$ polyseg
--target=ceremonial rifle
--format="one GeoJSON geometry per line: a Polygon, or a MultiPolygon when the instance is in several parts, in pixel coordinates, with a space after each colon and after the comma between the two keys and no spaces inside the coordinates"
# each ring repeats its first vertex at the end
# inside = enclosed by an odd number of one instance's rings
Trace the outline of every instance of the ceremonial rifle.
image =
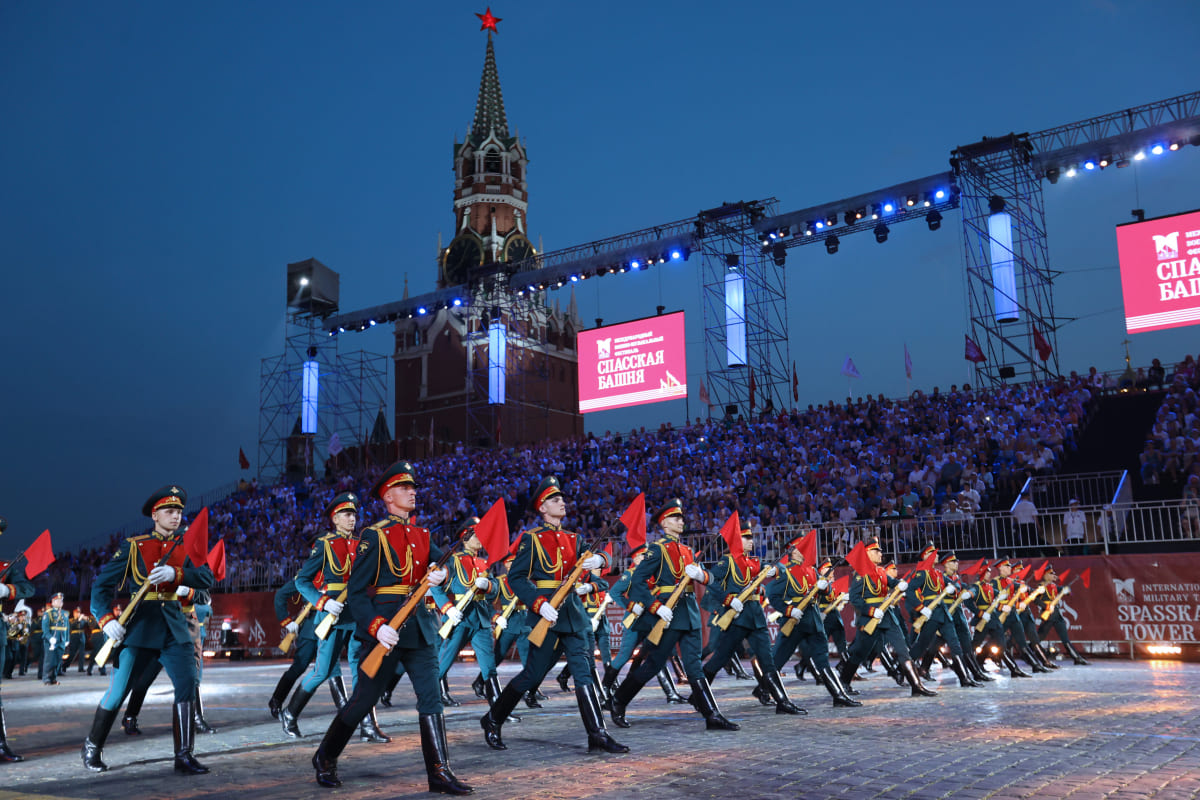
{"type": "Polygon", "coordinates": [[[314,607],[312,603],[306,603],[303,609],[297,615],[293,621],[297,624],[297,633],[288,633],[281,641],[278,648],[286,655],[291,648],[298,633],[300,626],[314,607]]]}
{"type": "Polygon", "coordinates": [[[835,609],[839,611],[843,608],[849,599],[849,593],[841,593],[827,605],[821,607],[820,609],[823,614],[827,614],[835,609]]]}
{"type": "Polygon", "coordinates": [[[1058,603],[1066,594],[1070,593],[1070,587],[1080,578],[1077,576],[1067,586],[1062,589],[1048,605],[1040,616],[1042,621],[1048,621],[1058,603]]]}
{"type": "Polygon", "coordinates": [[[597,630],[606,611],[607,607],[611,604],[612,600],[611,592],[605,592],[605,598],[599,606],[597,610],[592,616],[592,629],[594,633],[597,630]]]}
{"type": "MultiPolygon", "coordinates": [[[[454,606],[461,613],[474,599],[475,590],[472,583],[471,590],[462,594],[457,601],[454,606]]],[[[443,639],[447,640],[456,624],[448,617],[439,630],[439,634],[443,639]]]]}
{"type": "Polygon", "coordinates": [[[1030,603],[1034,601],[1037,597],[1045,592],[1045,584],[1037,588],[1022,601],[1018,605],[1018,613],[1025,611],[1030,603]]]}
{"type": "MultiPolygon", "coordinates": [[[[586,570],[582,567],[582,563],[588,558],[603,548],[597,546],[596,551],[588,550],[577,558],[575,567],[547,602],[556,610],[557,610],[566,599],[586,570]]],[[[542,617],[532,630],[528,637],[529,642],[536,646],[541,646],[551,626],[550,621],[542,617]]],[[[610,540],[611,536],[606,539],[605,544],[610,540]]]]}
{"type": "MultiPolygon", "coordinates": [[[[894,604],[899,598],[903,591],[899,586],[900,582],[907,583],[910,577],[917,571],[915,565],[901,581],[897,583],[897,588],[893,589],[879,608],[884,612],[894,604]]],[[[863,626],[863,631],[869,635],[874,633],[880,620],[874,616],[863,626]]]]}
{"type": "MultiPolygon", "coordinates": [[[[500,615],[500,617],[507,621],[511,616],[518,602],[518,598],[514,595],[513,599],[505,606],[500,615]]],[[[502,632],[501,628],[497,626],[493,631],[493,638],[498,640],[502,632]]]]}
{"type": "MultiPolygon", "coordinates": [[[[996,595],[984,613],[990,617],[1000,603],[1007,598],[1007,591],[997,591],[996,595]]],[[[986,626],[986,622],[980,614],[980,619],[974,628],[978,632],[982,632],[986,626]]]]}
{"type": "MultiPolygon", "coordinates": [[[[328,611],[326,617],[315,627],[314,632],[318,639],[326,639],[333,626],[340,619],[340,614],[334,614],[328,611]]],[[[348,589],[343,589],[336,599],[337,603],[345,604],[348,597],[348,589]]]]}
{"type": "MultiPolygon", "coordinates": [[[[744,604],[761,586],[767,578],[768,567],[763,567],[756,577],[736,598],[744,604]]],[[[732,621],[739,615],[731,607],[718,618],[716,625],[722,630],[727,630],[732,621]]],[[[782,568],[780,565],[772,565],[775,569],[775,573],[777,576],[782,568]]]]}
{"type": "MultiPolygon", "coordinates": [[[[935,609],[944,599],[948,594],[953,585],[947,579],[946,585],[930,604],[926,605],[922,605],[922,609],[928,608],[935,609]]],[[[920,632],[928,618],[918,612],[919,619],[913,620],[913,632],[920,632]]]]}
{"type": "MultiPolygon", "coordinates": [[[[802,613],[814,599],[819,590],[814,584],[813,589],[803,598],[797,607],[802,613]]],[[[780,632],[782,636],[790,636],[797,622],[797,620],[789,614],[789,618],[781,628],[780,632]]]]}
{"type": "MultiPolygon", "coordinates": [[[[146,580],[132,598],[117,620],[125,628],[152,585],[149,581],[149,573],[147,573],[146,580]]],[[[116,640],[108,638],[92,660],[96,667],[104,667],[116,646],[116,640]]],[[[175,549],[182,542],[188,528],[186,528],[175,537],[171,545],[150,570],[166,564],[175,549]]],[[[130,544],[130,548],[136,545],[130,544]]]]}
{"type": "Polygon", "coordinates": [[[967,591],[974,593],[973,589],[969,588],[965,588],[961,587],[955,600],[949,608],[947,612],[948,616],[952,616],[966,598],[967,591]]]}
{"type": "MultiPolygon", "coordinates": [[[[414,588],[409,598],[389,621],[388,626],[399,631],[420,604],[424,602],[424,598],[430,587],[429,578],[430,573],[442,568],[455,551],[456,547],[449,547],[432,569],[428,570],[420,582],[414,588]]],[[[378,671],[386,654],[390,651],[391,647],[387,647],[377,642],[370,652],[360,663],[360,669],[370,678],[374,678],[378,671]]],[[[380,547],[389,546],[385,538],[381,536],[380,547]]]]}
{"type": "Polygon", "coordinates": [[[1022,582],[1021,586],[1017,588],[1016,592],[1009,598],[1009,602],[1006,603],[1000,615],[1000,622],[1004,623],[1011,612],[1014,605],[1020,601],[1022,594],[1029,588],[1022,582]]]}
{"type": "MultiPolygon", "coordinates": [[[[684,574],[669,597],[662,605],[672,610],[687,587],[689,587],[692,581],[688,575],[684,574]]],[[[663,634],[669,623],[660,617],[648,635],[647,638],[651,643],[657,645],[661,640],[663,634]]]]}
{"type": "Polygon", "coordinates": [[[6,583],[13,569],[26,555],[23,550],[13,561],[8,564],[0,574],[0,583],[6,583]]]}

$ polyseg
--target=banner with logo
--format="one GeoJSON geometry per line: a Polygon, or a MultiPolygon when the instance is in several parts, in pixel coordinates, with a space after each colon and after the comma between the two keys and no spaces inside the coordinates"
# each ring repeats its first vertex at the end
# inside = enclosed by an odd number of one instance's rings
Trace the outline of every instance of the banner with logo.
{"type": "Polygon", "coordinates": [[[1200,319],[1200,210],[1187,213],[1121,225],[1116,230],[1127,330],[1130,334],[1196,324],[1200,319]]]}
{"type": "Polygon", "coordinates": [[[578,365],[579,411],[583,413],[684,398],[687,394],[685,322],[683,311],[620,324],[580,331],[577,338],[578,365]]]}

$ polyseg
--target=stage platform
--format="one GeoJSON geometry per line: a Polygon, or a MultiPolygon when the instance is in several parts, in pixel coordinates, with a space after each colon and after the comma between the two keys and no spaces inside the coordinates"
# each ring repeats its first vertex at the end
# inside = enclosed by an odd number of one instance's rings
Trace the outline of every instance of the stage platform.
{"type": "MultiPolygon", "coordinates": [[[[574,699],[550,679],[542,690],[551,697],[542,710],[520,709],[525,721],[505,725],[506,752],[488,750],[477,721],[487,706],[469,690],[475,665],[456,665],[451,676],[452,695],[464,705],[446,710],[452,764],[459,777],[475,786],[475,797],[532,800],[646,798],[736,798],[750,800],[813,798],[1073,798],[1153,798],[1165,800],[1200,797],[1200,665],[1175,662],[1098,661],[1087,667],[1064,666],[1053,674],[1014,680],[1004,677],[985,688],[958,688],[951,672],[942,669],[938,698],[911,698],[880,671],[857,683],[863,708],[834,709],[825,690],[787,675],[784,682],[793,700],[810,711],[807,717],[779,716],[750,697],[751,683],[720,676],[713,689],[725,714],[743,726],[741,732],[708,732],[691,706],[667,705],[655,682],[629,708],[630,730],[608,729],[633,751],[626,755],[589,755],[574,699]]],[[[127,737],[117,724],[103,752],[111,771],[92,775],[81,766],[79,750],[108,679],[71,673],[56,687],[45,687],[30,676],[3,682],[3,694],[10,744],[28,760],[0,766],[0,798],[28,798],[274,800],[427,797],[411,690],[405,679],[396,690],[396,708],[380,710],[381,725],[394,742],[382,746],[351,742],[339,763],[343,787],[330,791],[315,785],[310,760],[334,710],[324,687],[299,720],[305,739],[289,740],[265,710],[268,696],[285,667],[284,662],[207,663],[204,686],[208,719],[220,732],[198,736],[197,755],[213,772],[188,778],[173,773],[169,682],[161,676],[140,716],[143,737],[127,737]]],[[[504,665],[502,682],[516,667],[504,665]]]]}

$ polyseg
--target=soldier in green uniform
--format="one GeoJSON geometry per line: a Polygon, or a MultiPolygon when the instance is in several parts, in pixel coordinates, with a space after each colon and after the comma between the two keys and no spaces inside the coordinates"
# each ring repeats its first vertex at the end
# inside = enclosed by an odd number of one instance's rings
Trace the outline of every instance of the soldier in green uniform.
{"type": "MultiPolygon", "coordinates": [[[[330,615],[335,619],[327,637],[316,641],[316,661],[279,715],[284,733],[295,738],[302,737],[297,720],[311,698],[325,681],[329,680],[335,705],[339,710],[346,704],[347,692],[340,671],[340,660],[343,650],[347,652],[353,683],[356,679],[363,641],[354,636],[355,620],[352,609],[338,599],[346,589],[359,541],[355,534],[359,505],[357,496],[349,491],[336,496],[324,509],[322,520],[332,526],[334,530],[319,537],[295,577],[296,591],[315,608],[314,626],[319,625],[330,615]]],[[[375,707],[372,706],[359,724],[360,739],[365,742],[385,743],[391,741],[379,728],[375,707]]]]}
{"type": "MultiPolygon", "coordinates": [[[[611,650],[609,646],[607,621],[602,613],[598,620],[596,616],[607,595],[608,583],[603,579],[601,569],[591,570],[590,576],[584,576],[574,589],[580,597],[584,611],[589,621],[588,629],[585,633],[587,641],[587,653],[592,654],[599,648],[602,661],[606,666],[611,662],[611,650]],[[597,647],[602,637],[604,646],[597,647]]],[[[606,690],[596,669],[593,655],[591,660],[593,684],[598,687],[603,706],[607,708],[609,704],[606,690]]],[[[557,681],[564,692],[569,690],[567,685],[571,672],[570,665],[566,664],[557,677],[557,681]]]]}
{"type": "Polygon", "coordinates": [[[532,627],[544,619],[551,626],[541,644],[530,643],[528,658],[522,671],[509,682],[480,721],[489,747],[498,750],[507,749],[502,739],[501,728],[518,701],[528,692],[536,688],[556,661],[561,648],[575,676],[575,691],[581,718],[587,731],[589,752],[625,753],[629,748],[613,740],[605,728],[597,686],[593,684],[594,661],[587,647],[590,623],[578,594],[572,590],[557,609],[548,601],[577,566],[587,570],[607,566],[607,556],[601,552],[583,556],[585,550],[580,534],[564,530],[562,525],[566,515],[566,499],[557,478],[551,476],[543,479],[533,493],[531,505],[541,517],[541,523],[521,533],[514,559],[508,573],[509,586],[529,609],[527,616],[532,627]]]}
{"type": "Polygon", "coordinates": [[[805,565],[805,556],[799,545],[804,537],[800,536],[790,541],[783,569],[766,587],[766,595],[772,607],[794,623],[790,634],[785,636],[781,630],[787,623],[783,623],[772,653],[772,665],[776,675],[784,667],[798,646],[801,651],[801,660],[809,662],[814,668],[814,674],[824,685],[831,696],[835,707],[857,707],[863,704],[851,698],[828,661],[828,644],[821,615],[818,610],[823,592],[828,600],[829,577],[819,575],[812,567],[805,565]],[[811,595],[811,599],[804,608],[800,608],[801,603],[811,595]]]}
{"type": "Polygon", "coordinates": [[[898,671],[908,680],[913,696],[936,696],[936,692],[923,686],[916,672],[916,667],[909,655],[903,632],[894,614],[885,612],[882,605],[894,588],[902,592],[908,588],[908,582],[889,577],[879,566],[882,561],[882,553],[877,539],[871,539],[865,548],[872,566],[851,585],[850,600],[857,612],[857,632],[848,654],[849,658],[839,665],[839,676],[844,686],[850,683],[858,666],[866,660],[879,642],[891,647],[901,661],[897,666],[898,671]],[[868,635],[863,629],[872,618],[878,621],[874,633],[868,635]]]}
{"type": "MultiPolygon", "coordinates": [[[[314,615],[310,611],[300,622],[294,621],[289,612],[289,602],[304,602],[293,578],[276,590],[273,600],[274,608],[280,626],[286,633],[294,636],[291,651],[292,661],[290,666],[280,678],[268,703],[268,707],[272,717],[279,720],[283,703],[287,701],[288,695],[296,682],[316,657],[317,641],[314,631],[314,615]]],[[[331,689],[336,695],[336,689],[331,682],[331,689]]]]}
{"type": "Polygon", "coordinates": [[[63,655],[67,647],[70,633],[70,625],[68,613],[63,609],[64,595],[60,592],[52,596],[50,609],[43,615],[41,624],[43,647],[43,681],[45,685],[54,685],[58,683],[57,677],[65,670],[63,655]]]}
{"type": "Polygon", "coordinates": [[[1008,637],[1010,646],[1030,665],[1034,674],[1048,673],[1049,669],[1042,664],[1041,659],[1033,652],[1025,633],[1024,626],[1017,609],[1025,593],[1026,585],[1012,575],[1019,566],[1012,559],[1001,559],[997,565],[998,575],[993,582],[998,590],[1005,593],[1007,598],[999,608],[1000,623],[1008,637]]]}
{"type": "MultiPolygon", "coordinates": [[[[914,574],[909,582],[907,591],[913,613],[911,619],[925,618],[924,623],[910,651],[911,659],[918,661],[941,639],[950,650],[952,668],[962,687],[978,687],[983,684],[976,681],[964,662],[963,650],[948,609],[954,602],[959,587],[941,570],[932,567],[914,574]]],[[[951,551],[941,554],[937,563],[945,569],[947,564],[953,564],[952,570],[957,570],[957,556],[951,551]]]]}
{"type": "Polygon", "coordinates": [[[691,548],[679,540],[685,526],[681,499],[672,499],[653,516],[653,524],[661,528],[663,536],[648,547],[646,555],[631,576],[628,597],[635,611],[641,606],[634,628],[643,635],[649,635],[660,619],[667,625],[658,644],[644,643],[641,663],[632,670],[613,695],[611,717],[620,728],[631,726],[625,717],[627,707],[650,679],[662,670],[678,645],[692,693],[689,702],[705,718],[707,730],[739,730],[739,726],[725,718],[718,707],[701,662],[701,615],[692,586],[686,586],[673,609],[664,604],[686,575],[692,582],[706,583],[708,575],[695,559],[691,548]]]}
{"type": "Polygon", "coordinates": [[[171,550],[171,539],[180,528],[187,493],[179,486],[167,486],[155,491],[143,506],[143,514],[154,520],[153,532],[125,540],[94,580],[90,607],[108,637],[125,646],[109,687],[98,706],[92,726],[80,752],[85,768],[95,772],[109,769],[102,759],[102,747],[134,679],[160,661],[174,686],[173,729],[175,771],[187,774],[205,773],[209,770],[194,758],[194,697],[198,685],[192,633],[181,609],[178,588],[208,589],[216,582],[208,564],[195,565],[180,545],[171,550]],[[120,587],[127,582],[130,593],[136,593],[145,582],[153,586],[130,618],[128,627],[120,625],[114,603],[120,587]],[[158,563],[170,550],[166,563],[158,563]]]}
{"type": "Polygon", "coordinates": [[[965,578],[959,571],[960,564],[957,558],[942,557],[943,572],[946,579],[955,583],[957,590],[956,598],[962,599],[956,606],[953,602],[947,605],[953,627],[963,653],[963,663],[976,682],[992,682],[996,680],[986,673],[979,664],[976,658],[970,627],[963,608],[974,600],[977,588],[969,585],[965,578]]]}
{"type": "Polygon", "coordinates": [[[421,744],[430,791],[452,794],[468,794],[474,789],[457,778],[449,765],[443,708],[437,681],[436,628],[434,618],[424,603],[419,603],[399,631],[388,623],[424,579],[436,587],[447,579],[447,570],[439,566],[444,551],[432,541],[429,530],[414,523],[413,514],[417,505],[417,481],[414,467],[406,461],[389,466],[371,491],[384,503],[389,515],[363,531],[349,576],[347,604],[355,622],[355,634],[369,651],[377,644],[388,650],[376,675],[368,676],[359,665],[351,696],[331,722],[312,760],[318,784],[329,787],[342,785],[337,775],[337,760],[359,723],[372,711],[392,675],[402,665],[410,677],[416,694],[421,744]]]}
{"type": "Polygon", "coordinates": [[[1075,665],[1090,665],[1088,661],[1074,648],[1069,635],[1069,627],[1060,610],[1061,600],[1057,599],[1070,593],[1070,587],[1060,588],[1057,583],[1058,576],[1053,566],[1048,565],[1042,576],[1042,584],[1045,588],[1042,597],[1040,619],[1048,608],[1051,614],[1041,622],[1037,633],[1044,639],[1051,631],[1056,632],[1065,651],[1072,658],[1075,665]]]}
{"type": "MultiPolygon", "coordinates": [[[[35,588],[27,578],[23,566],[18,565],[14,569],[11,562],[0,560],[0,602],[9,599],[21,600],[32,596],[35,588]]],[[[0,697],[0,763],[24,761],[23,757],[15,753],[10,747],[7,741],[6,723],[2,701],[0,697]]],[[[0,643],[6,643],[8,638],[8,622],[0,612],[0,643]]],[[[5,669],[4,660],[4,648],[0,648],[0,676],[10,671],[5,669]]],[[[7,520],[0,516],[0,534],[7,529],[7,520]]],[[[28,624],[17,622],[17,626],[25,624],[25,636],[28,637],[28,624]]],[[[19,664],[24,675],[24,660],[19,664]]]]}
{"type": "Polygon", "coordinates": [[[979,580],[974,587],[975,618],[983,623],[983,629],[974,633],[972,637],[972,650],[989,641],[994,651],[993,660],[1009,669],[1011,678],[1031,677],[1022,670],[1007,652],[1003,627],[999,620],[1000,613],[999,606],[1007,597],[1007,593],[991,577],[995,568],[1008,559],[1001,559],[995,566],[986,562],[982,565],[979,580]]]}

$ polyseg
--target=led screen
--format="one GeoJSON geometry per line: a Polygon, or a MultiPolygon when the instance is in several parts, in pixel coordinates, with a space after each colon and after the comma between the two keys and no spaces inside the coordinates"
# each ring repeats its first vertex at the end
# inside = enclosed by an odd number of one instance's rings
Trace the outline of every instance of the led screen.
{"type": "Polygon", "coordinates": [[[1193,325],[1200,321],[1200,210],[1118,226],[1116,231],[1127,332],[1136,333],[1193,325]]]}
{"type": "Polygon", "coordinates": [[[577,340],[579,357],[579,411],[584,413],[683,398],[687,396],[684,312],[678,312],[579,332],[577,340]]]}

